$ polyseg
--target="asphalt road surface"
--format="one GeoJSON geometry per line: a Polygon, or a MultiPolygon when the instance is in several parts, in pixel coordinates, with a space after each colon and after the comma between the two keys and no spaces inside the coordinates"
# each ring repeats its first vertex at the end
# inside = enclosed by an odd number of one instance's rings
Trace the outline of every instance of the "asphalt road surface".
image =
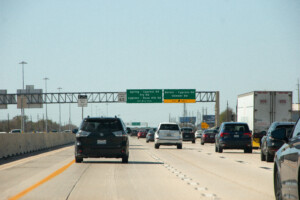
{"type": "Polygon", "coordinates": [[[199,139],[195,144],[188,142],[183,142],[183,149],[178,149],[174,146],[162,146],[158,149],[154,149],[154,142],[146,143],[144,139],[139,139],[130,136],[130,155],[128,164],[122,164],[120,159],[90,158],[79,164],[74,163],[74,146],[67,147],[17,160],[0,165],[0,199],[100,199],[137,199],[148,200],[165,199],[198,199],[259,200],[275,199],[273,189],[273,163],[260,162],[259,150],[254,150],[253,154],[244,154],[242,150],[226,150],[222,153],[215,153],[213,144],[200,145],[199,139]]]}

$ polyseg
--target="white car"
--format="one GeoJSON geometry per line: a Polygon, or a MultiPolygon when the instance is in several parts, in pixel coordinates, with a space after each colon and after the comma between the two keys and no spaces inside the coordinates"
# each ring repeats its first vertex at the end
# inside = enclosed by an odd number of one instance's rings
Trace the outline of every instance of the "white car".
{"type": "Polygon", "coordinates": [[[155,148],[158,149],[160,145],[176,145],[177,147],[177,149],[182,149],[182,138],[180,130],[179,125],[175,123],[171,123],[167,122],[165,123],[160,123],[158,127],[154,137],[155,141],[155,148]]]}
{"type": "Polygon", "coordinates": [[[195,138],[201,138],[202,136],[202,134],[203,130],[197,130],[195,133],[195,138]]]}

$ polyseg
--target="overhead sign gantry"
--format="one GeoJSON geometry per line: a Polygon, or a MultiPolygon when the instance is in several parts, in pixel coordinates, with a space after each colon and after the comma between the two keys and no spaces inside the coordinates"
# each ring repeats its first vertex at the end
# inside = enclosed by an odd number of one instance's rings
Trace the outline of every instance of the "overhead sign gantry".
{"type": "Polygon", "coordinates": [[[219,125],[219,91],[197,91],[194,89],[164,89],[166,90],[158,89],[147,89],[143,90],[129,89],[125,92],[73,92],[51,93],[37,93],[7,94],[6,91],[0,91],[0,109],[6,109],[8,104],[9,105],[17,104],[17,98],[21,95],[26,99],[26,104],[46,104],[69,103],[78,103],[79,98],[81,95],[85,95],[87,99],[87,103],[164,103],[185,103],[208,102],[215,102],[215,107],[216,125],[219,125]]]}

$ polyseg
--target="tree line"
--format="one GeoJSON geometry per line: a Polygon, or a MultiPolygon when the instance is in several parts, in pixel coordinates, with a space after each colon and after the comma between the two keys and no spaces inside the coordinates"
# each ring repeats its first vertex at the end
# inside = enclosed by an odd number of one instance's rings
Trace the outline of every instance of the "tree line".
{"type": "MultiPolygon", "coordinates": [[[[35,122],[34,122],[28,118],[29,117],[25,115],[24,117],[25,125],[25,132],[45,132],[46,128],[46,120],[44,120],[42,119],[35,122]]],[[[21,116],[16,116],[11,119],[3,120],[0,121],[0,132],[8,132],[12,130],[13,129],[21,129],[21,116]]],[[[58,131],[59,129],[59,124],[50,120],[47,121],[48,127],[48,132],[54,131],[54,130],[58,131]]],[[[61,130],[71,130],[75,128],[76,128],[76,126],[72,124],[61,125],[61,130]]]]}

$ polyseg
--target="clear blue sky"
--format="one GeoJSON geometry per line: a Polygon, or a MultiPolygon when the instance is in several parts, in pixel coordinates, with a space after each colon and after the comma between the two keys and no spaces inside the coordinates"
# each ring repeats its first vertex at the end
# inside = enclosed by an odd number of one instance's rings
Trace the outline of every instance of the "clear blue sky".
{"type": "MultiPolygon", "coordinates": [[[[18,63],[23,60],[29,63],[25,67],[25,84],[45,89],[43,77],[49,77],[48,92],[58,92],[57,87],[62,87],[64,92],[97,91],[126,91],[126,89],[160,89],[189,88],[201,91],[220,91],[221,99],[221,111],[225,109],[227,99],[231,108],[236,106],[237,95],[256,90],[286,90],[294,92],[294,100],[297,100],[296,84],[300,74],[300,0],[253,0],[249,1],[231,0],[194,0],[184,1],[180,0],[122,1],[87,1],[71,0],[67,1],[57,0],[40,1],[26,0],[0,0],[0,89],[7,89],[9,93],[14,93],[22,87],[22,70],[18,63]]],[[[181,116],[183,109],[183,104],[136,104],[132,105],[124,104],[95,104],[86,108],[86,114],[106,115],[108,107],[109,115],[119,115],[126,121],[145,121],[153,125],[168,120],[170,113],[172,117],[181,116]]],[[[214,114],[214,103],[202,104],[188,104],[188,111],[194,114],[203,107],[208,107],[208,114],[214,114]]],[[[0,110],[0,119],[6,119],[8,112],[11,117],[21,113],[14,105],[5,110],[0,110]]],[[[81,120],[81,110],[75,103],[72,107],[72,123],[79,124],[81,120]]],[[[45,109],[33,109],[24,111],[35,120],[45,114],[45,109]]],[[[50,119],[58,121],[58,105],[50,105],[48,110],[50,119]]],[[[62,123],[67,122],[69,117],[67,105],[62,105],[62,123]]]]}

